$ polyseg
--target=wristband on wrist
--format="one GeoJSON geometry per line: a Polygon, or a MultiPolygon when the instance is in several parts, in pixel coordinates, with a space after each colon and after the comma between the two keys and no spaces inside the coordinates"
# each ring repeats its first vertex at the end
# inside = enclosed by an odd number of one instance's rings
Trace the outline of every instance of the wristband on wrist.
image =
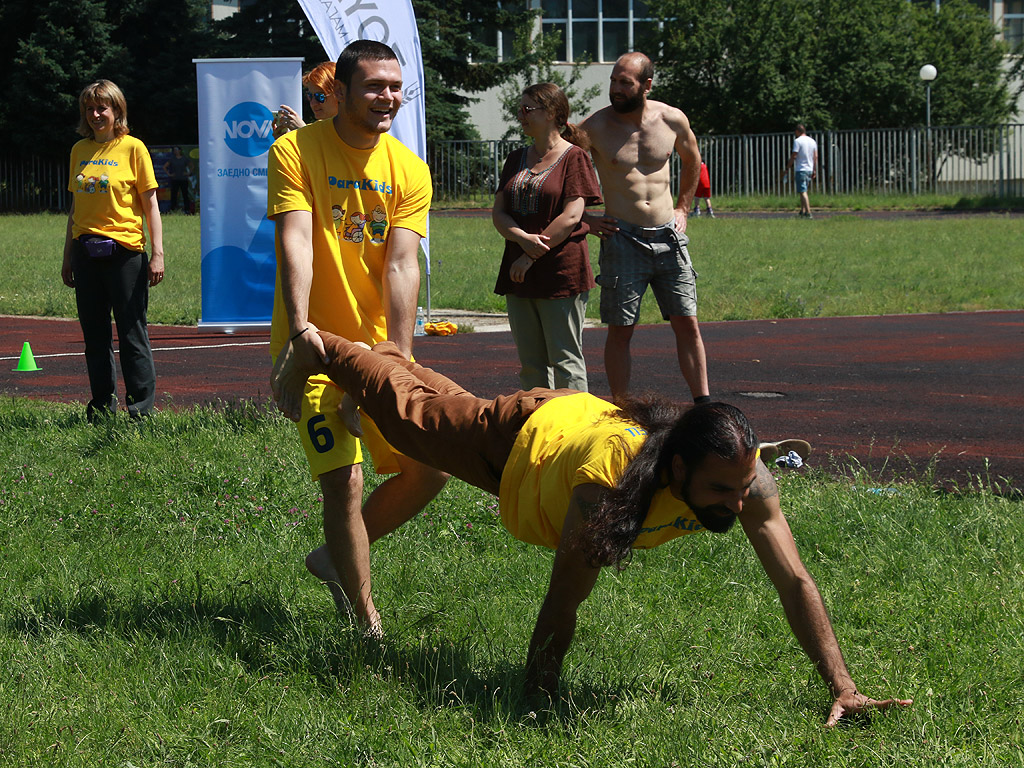
{"type": "Polygon", "coordinates": [[[309,330],[310,330],[309,325],[294,335],[290,337],[290,341],[294,341],[309,330]]]}

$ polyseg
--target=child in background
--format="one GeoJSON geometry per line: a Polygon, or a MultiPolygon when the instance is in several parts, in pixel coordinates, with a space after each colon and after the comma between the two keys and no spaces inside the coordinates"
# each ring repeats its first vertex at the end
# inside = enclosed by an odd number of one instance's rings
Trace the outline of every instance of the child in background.
{"type": "Polygon", "coordinates": [[[710,202],[711,196],[710,181],[708,169],[705,163],[702,160],[700,168],[700,175],[698,184],[694,196],[694,206],[692,216],[700,216],[700,200],[702,197],[705,201],[707,215],[713,219],[715,216],[710,202]]]}

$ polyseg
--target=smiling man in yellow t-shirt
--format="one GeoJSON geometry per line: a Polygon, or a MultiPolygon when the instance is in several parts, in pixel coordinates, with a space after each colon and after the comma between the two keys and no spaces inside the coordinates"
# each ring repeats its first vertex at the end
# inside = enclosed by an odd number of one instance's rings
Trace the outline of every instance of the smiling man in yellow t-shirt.
{"type": "Polygon", "coordinates": [[[336,415],[343,392],[320,372],[325,353],[317,328],[369,343],[391,340],[410,358],[419,284],[418,250],[432,197],[429,169],[418,157],[387,133],[402,101],[402,71],[393,49],[381,43],[361,39],[343,50],[336,65],[335,92],[339,105],[338,114],[282,136],[271,148],[268,169],[268,216],[275,221],[278,265],[271,343],[275,366],[271,384],[285,414],[295,421],[314,477],[323,491],[325,544],[307,555],[306,568],[328,584],[340,609],[350,608],[372,634],[381,631],[371,593],[369,544],[417,514],[442,488],[448,476],[392,451],[371,423],[366,425],[366,441],[378,473],[396,473],[380,485],[362,504],[361,446],[336,415]],[[374,221],[372,237],[364,224],[374,221]]]}

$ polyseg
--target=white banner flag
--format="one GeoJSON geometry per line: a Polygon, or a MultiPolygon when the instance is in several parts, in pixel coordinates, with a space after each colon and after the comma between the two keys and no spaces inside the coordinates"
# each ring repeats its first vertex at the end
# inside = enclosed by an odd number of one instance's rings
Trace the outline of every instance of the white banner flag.
{"type": "Polygon", "coordinates": [[[272,129],[274,112],[282,104],[301,104],[301,58],[278,58],[270,59],[193,59],[197,67],[201,199],[201,326],[216,326],[228,329],[248,325],[268,325],[272,314],[276,269],[273,221],[267,220],[267,153],[274,140],[272,129]]]}
{"type": "MultiPolygon", "coordinates": [[[[362,39],[378,41],[391,47],[397,55],[403,74],[403,98],[402,105],[392,125],[390,133],[411,149],[423,160],[427,161],[424,98],[424,79],[421,48],[411,0],[298,0],[330,60],[336,61],[342,50],[352,42],[362,39]]],[[[426,272],[430,275],[429,242],[425,237],[422,244],[426,258],[426,272]]]]}

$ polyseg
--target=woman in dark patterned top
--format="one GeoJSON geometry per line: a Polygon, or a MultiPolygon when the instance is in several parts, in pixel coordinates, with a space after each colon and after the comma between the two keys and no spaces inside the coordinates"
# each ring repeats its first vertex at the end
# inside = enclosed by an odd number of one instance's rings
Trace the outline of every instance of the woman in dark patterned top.
{"type": "Polygon", "coordinates": [[[587,136],[568,122],[569,104],[564,92],[555,84],[543,83],[530,86],[522,94],[518,115],[524,133],[534,141],[530,147],[513,151],[507,158],[499,182],[492,214],[493,224],[507,241],[494,293],[506,296],[510,325],[521,363],[520,380],[523,390],[538,387],[588,390],[582,347],[582,329],[589,290],[595,286],[586,239],[589,229],[582,218],[585,207],[601,203],[599,184],[589,156],[587,136]]]}

